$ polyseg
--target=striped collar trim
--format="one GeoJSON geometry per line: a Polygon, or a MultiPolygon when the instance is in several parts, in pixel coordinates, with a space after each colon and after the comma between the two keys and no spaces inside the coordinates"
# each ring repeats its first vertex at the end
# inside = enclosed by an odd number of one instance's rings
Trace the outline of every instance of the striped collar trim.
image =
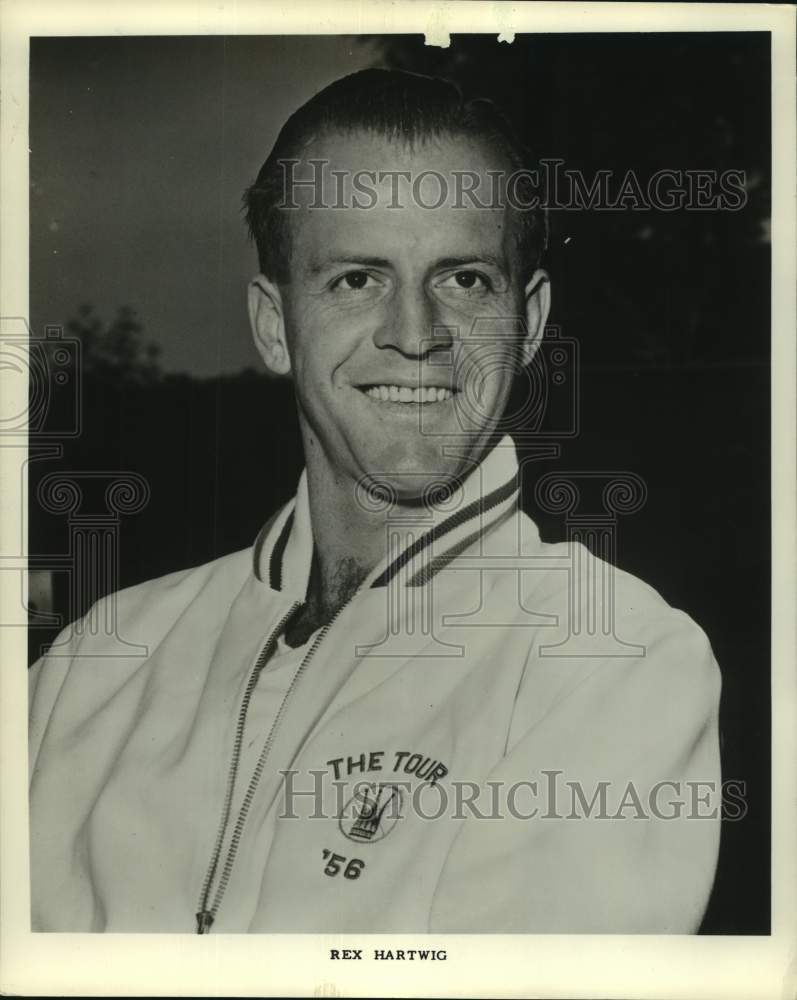
{"type": "MultiPolygon", "coordinates": [[[[399,553],[392,552],[372,572],[363,585],[365,589],[385,587],[398,577],[407,586],[423,586],[461,552],[478,542],[492,528],[517,509],[519,481],[516,457],[511,439],[507,437],[498,444],[481,464],[475,467],[446,504],[453,512],[443,517],[432,514],[412,527],[407,534],[408,541],[399,553]]],[[[304,598],[308,581],[312,554],[312,535],[309,518],[306,476],[303,472],[295,499],[266,524],[259,534],[254,551],[255,576],[278,592],[289,590],[300,599],[304,598]]]]}
{"type": "MultiPolygon", "coordinates": [[[[372,588],[386,586],[406,567],[417,559],[421,559],[426,551],[444,539],[453,547],[458,541],[447,537],[456,532],[459,540],[460,529],[467,527],[469,536],[473,536],[471,544],[481,537],[496,518],[490,518],[488,525],[486,517],[511,501],[514,508],[519,488],[517,472],[507,482],[484,496],[476,499],[424,533],[411,544],[383,570],[371,584],[372,588]]],[[[417,586],[419,573],[423,575],[423,582],[427,582],[438,570],[434,570],[430,573],[426,565],[409,577],[408,584],[417,586]]],[[[435,560],[440,559],[442,553],[435,553],[435,560]]]]}

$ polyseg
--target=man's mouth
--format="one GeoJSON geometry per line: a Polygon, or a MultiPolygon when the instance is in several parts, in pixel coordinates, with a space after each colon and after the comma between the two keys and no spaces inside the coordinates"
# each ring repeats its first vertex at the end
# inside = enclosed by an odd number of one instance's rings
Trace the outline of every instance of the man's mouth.
{"type": "Polygon", "coordinates": [[[454,392],[449,388],[438,386],[423,386],[414,388],[392,384],[380,384],[359,387],[364,394],[377,401],[384,402],[426,404],[444,402],[452,398],[454,392]]]}

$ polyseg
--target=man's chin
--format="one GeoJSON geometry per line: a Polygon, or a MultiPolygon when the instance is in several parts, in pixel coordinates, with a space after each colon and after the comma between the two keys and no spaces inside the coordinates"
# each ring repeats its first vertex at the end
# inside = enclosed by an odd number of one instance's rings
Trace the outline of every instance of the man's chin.
{"type": "Polygon", "coordinates": [[[441,455],[442,447],[427,447],[412,455],[398,453],[398,449],[391,449],[392,456],[381,456],[379,462],[369,462],[359,484],[364,500],[369,503],[420,505],[434,505],[445,501],[459,486],[470,468],[469,463],[460,458],[441,455]]]}

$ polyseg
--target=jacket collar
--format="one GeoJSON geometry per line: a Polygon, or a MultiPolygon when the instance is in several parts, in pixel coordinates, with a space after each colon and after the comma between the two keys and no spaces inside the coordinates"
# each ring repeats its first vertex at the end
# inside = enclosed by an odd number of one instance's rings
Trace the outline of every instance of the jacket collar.
{"type": "MultiPolygon", "coordinates": [[[[384,587],[395,579],[409,586],[422,586],[458,554],[477,542],[487,531],[516,511],[519,490],[517,457],[512,439],[506,435],[466,476],[456,491],[436,505],[391,513],[386,522],[387,554],[363,584],[363,588],[384,587]],[[391,545],[389,528],[391,521],[405,539],[401,548],[391,545]]],[[[254,575],[273,590],[300,601],[304,600],[308,582],[313,549],[306,471],[301,474],[295,498],[264,526],[254,544],[254,575]]]]}

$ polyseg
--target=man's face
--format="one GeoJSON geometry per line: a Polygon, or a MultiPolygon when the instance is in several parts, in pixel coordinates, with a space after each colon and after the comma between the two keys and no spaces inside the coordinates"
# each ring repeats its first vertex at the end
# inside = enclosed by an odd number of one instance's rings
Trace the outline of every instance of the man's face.
{"type": "MultiPolygon", "coordinates": [[[[529,343],[541,330],[547,314],[547,286],[542,271],[524,286],[513,228],[517,223],[504,208],[480,208],[464,196],[457,208],[454,171],[472,171],[480,176],[479,201],[489,202],[490,170],[506,170],[506,163],[467,139],[441,137],[410,148],[402,142],[364,133],[319,138],[304,150],[305,159],[324,159],[325,202],[345,206],[294,210],[290,217],[290,282],[278,287],[260,275],[251,285],[250,306],[257,343],[269,368],[293,377],[306,459],[337,485],[367,480],[389,484],[402,499],[418,498],[430,484],[451,481],[470,469],[489,446],[518,368],[529,356],[529,343]],[[409,171],[410,179],[365,180],[376,193],[369,197],[352,189],[353,174],[362,171],[409,171]],[[437,208],[442,184],[428,173],[413,189],[413,181],[427,170],[445,177],[449,198],[437,208]]],[[[308,203],[314,195],[296,191],[296,201],[308,203]]]]}

